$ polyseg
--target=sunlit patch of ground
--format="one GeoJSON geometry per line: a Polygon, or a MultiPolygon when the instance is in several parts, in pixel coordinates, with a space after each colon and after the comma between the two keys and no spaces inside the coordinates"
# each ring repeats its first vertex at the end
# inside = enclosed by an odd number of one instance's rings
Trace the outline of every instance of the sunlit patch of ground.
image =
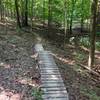
{"type": "Polygon", "coordinates": [[[56,54],[52,54],[54,53],[51,54],[57,59],[67,64],[74,65],[75,64],[75,60],[73,60],[66,58],[61,57],[61,54],[60,56],[56,54]]]}
{"type": "Polygon", "coordinates": [[[0,100],[21,100],[22,98],[22,94],[18,93],[14,93],[9,90],[3,90],[0,94],[0,100]]]}

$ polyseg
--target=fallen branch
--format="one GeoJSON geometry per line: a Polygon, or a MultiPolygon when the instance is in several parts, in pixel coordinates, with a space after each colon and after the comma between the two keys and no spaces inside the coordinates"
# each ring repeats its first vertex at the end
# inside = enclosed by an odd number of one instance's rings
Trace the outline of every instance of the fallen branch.
{"type": "Polygon", "coordinates": [[[89,68],[89,67],[79,63],[76,64],[86,69],[91,73],[99,77],[100,77],[100,74],[93,70],[89,68]]]}

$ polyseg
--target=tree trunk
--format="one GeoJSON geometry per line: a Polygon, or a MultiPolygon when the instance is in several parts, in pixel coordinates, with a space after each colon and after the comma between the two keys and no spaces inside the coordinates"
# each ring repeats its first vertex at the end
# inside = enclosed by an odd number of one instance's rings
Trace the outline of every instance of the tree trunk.
{"type": "Polygon", "coordinates": [[[82,16],[81,21],[81,34],[83,31],[84,25],[84,21],[82,16]]]}
{"type": "Polygon", "coordinates": [[[64,48],[65,46],[66,41],[67,29],[67,6],[66,8],[67,4],[67,2],[68,1],[64,0],[64,34],[65,32],[64,37],[64,48]]]}
{"type": "Polygon", "coordinates": [[[15,0],[16,13],[17,17],[17,24],[19,27],[20,29],[21,27],[20,18],[18,6],[18,0],[15,0]]]}
{"type": "Polygon", "coordinates": [[[72,34],[72,30],[73,22],[73,16],[74,12],[73,14],[74,11],[76,0],[72,0],[72,7],[70,20],[70,34],[72,34]]]}
{"type": "Polygon", "coordinates": [[[25,5],[25,26],[28,26],[28,0],[26,0],[25,5]]]}
{"type": "Polygon", "coordinates": [[[4,6],[2,0],[0,0],[0,20],[2,21],[4,18],[4,6]]]}
{"type": "MultiPolygon", "coordinates": [[[[0,1],[0,21],[1,19],[1,0],[0,1]]],[[[1,31],[1,26],[0,29],[1,31]]]]}
{"type": "Polygon", "coordinates": [[[28,26],[28,0],[23,0],[25,1],[22,0],[22,25],[23,27],[28,26]]]}
{"type": "Polygon", "coordinates": [[[92,7],[92,22],[91,20],[92,24],[92,25],[90,37],[90,47],[89,58],[88,65],[91,69],[92,68],[94,64],[95,54],[95,43],[96,29],[96,24],[97,20],[96,22],[97,14],[97,8],[98,0],[93,0],[92,7]]]}
{"type": "Polygon", "coordinates": [[[33,8],[34,4],[34,1],[32,0],[31,4],[32,2],[31,7],[31,28],[33,31],[33,16],[34,8],[33,10],[34,6],[33,8]]]}
{"type": "Polygon", "coordinates": [[[49,0],[48,3],[48,28],[52,27],[51,26],[52,16],[52,10],[51,12],[52,8],[51,10],[52,2],[51,4],[52,0],[49,0]]]}
{"type": "Polygon", "coordinates": [[[43,0],[43,26],[45,26],[45,0],[43,0]]]}
{"type": "Polygon", "coordinates": [[[83,15],[84,11],[83,12],[84,8],[83,0],[82,0],[81,5],[82,6],[81,9],[81,34],[83,32],[84,22],[84,13],[83,15]]]}

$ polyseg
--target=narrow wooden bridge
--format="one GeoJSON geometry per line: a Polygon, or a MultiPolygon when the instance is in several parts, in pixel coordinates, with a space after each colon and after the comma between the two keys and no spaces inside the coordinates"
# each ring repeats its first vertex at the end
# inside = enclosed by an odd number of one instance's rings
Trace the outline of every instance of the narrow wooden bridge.
{"type": "Polygon", "coordinates": [[[35,46],[35,50],[37,54],[38,52],[38,60],[39,66],[41,77],[41,83],[42,81],[41,90],[43,91],[43,95],[42,96],[43,100],[69,100],[68,98],[68,94],[65,87],[61,76],[58,68],[54,60],[53,56],[52,56],[50,51],[45,51],[42,45],[43,44],[36,44],[35,46]]]}

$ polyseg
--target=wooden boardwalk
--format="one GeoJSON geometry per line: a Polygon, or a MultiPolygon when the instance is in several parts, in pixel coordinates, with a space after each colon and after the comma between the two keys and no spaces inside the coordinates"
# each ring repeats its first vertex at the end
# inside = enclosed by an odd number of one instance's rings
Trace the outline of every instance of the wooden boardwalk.
{"type": "Polygon", "coordinates": [[[41,80],[42,84],[41,89],[43,91],[43,95],[42,96],[43,100],[69,100],[68,98],[68,94],[65,87],[61,76],[58,68],[56,64],[52,55],[51,56],[51,52],[47,51],[45,51],[42,45],[43,44],[36,44],[35,46],[35,50],[38,54],[38,60],[40,71],[41,76],[41,80]]]}

